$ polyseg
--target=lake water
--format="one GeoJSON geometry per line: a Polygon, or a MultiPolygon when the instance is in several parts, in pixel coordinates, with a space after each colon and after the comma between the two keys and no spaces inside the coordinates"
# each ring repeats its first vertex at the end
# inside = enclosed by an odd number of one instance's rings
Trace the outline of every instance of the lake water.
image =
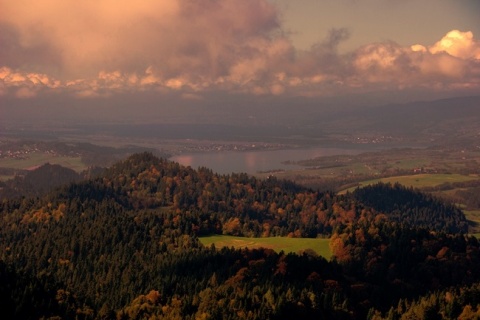
{"type": "Polygon", "coordinates": [[[261,171],[278,170],[283,170],[302,168],[301,166],[285,164],[281,162],[290,161],[296,161],[315,158],[315,157],[345,154],[357,154],[367,151],[366,149],[320,148],[310,148],[306,149],[272,150],[252,151],[242,151],[199,153],[177,155],[169,159],[186,166],[190,166],[195,169],[201,166],[209,168],[218,173],[223,174],[229,174],[233,172],[245,172],[251,174],[261,171]]]}

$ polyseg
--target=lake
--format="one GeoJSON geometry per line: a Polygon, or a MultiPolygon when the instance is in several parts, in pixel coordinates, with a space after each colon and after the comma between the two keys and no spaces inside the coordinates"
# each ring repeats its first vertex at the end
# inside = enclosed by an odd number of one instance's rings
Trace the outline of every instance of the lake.
{"type": "Polygon", "coordinates": [[[327,156],[345,154],[349,154],[353,155],[368,151],[367,149],[328,148],[322,147],[316,148],[295,149],[281,150],[242,151],[211,152],[207,153],[196,153],[177,155],[170,158],[172,160],[186,166],[190,166],[195,169],[202,166],[212,169],[215,172],[222,174],[229,174],[233,172],[245,172],[250,174],[254,174],[261,171],[297,169],[303,167],[296,165],[284,164],[285,161],[298,161],[323,156],[327,156]]]}

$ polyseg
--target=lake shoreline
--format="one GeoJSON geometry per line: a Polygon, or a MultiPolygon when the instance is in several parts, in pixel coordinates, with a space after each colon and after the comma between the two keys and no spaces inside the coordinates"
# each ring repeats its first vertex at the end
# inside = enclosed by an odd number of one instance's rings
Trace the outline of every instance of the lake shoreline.
{"type": "Polygon", "coordinates": [[[268,150],[228,151],[206,152],[198,152],[178,154],[168,158],[171,160],[195,169],[199,167],[206,167],[220,174],[229,174],[235,172],[244,172],[250,174],[256,174],[260,172],[266,172],[280,170],[291,170],[303,168],[303,166],[296,164],[297,161],[322,157],[338,155],[355,155],[366,152],[376,151],[384,149],[377,145],[363,145],[360,147],[324,147],[314,146],[310,147],[268,150]]]}

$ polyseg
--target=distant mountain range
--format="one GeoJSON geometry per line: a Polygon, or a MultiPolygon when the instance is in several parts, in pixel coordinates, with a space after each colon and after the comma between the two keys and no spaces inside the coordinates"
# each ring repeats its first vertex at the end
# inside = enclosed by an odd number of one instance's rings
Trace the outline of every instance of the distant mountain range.
{"type": "Polygon", "coordinates": [[[45,135],[55,130],[55,135],[71,135],[77,138],[82,136],[89,139],[93,136],[111,136],[123,139],[136,138],[211,140],[262,141],[301,141],[305,144],[314,144],[337,141],[339,136],[372,135],[390,135],[408,140],[409,144],[418,141],[427,144],[435,144],[453,142],[478,138],[480,122],[480,96],[469,96],[430,101],[421,101],[391,104],[375,104],[370,101],[354,101],[355,97],[345,98],[341,100],[326,100],[319,102],[299,97],[280,100],[274,98],[255,101],[248,101],[233,97],[219,101],[218,105],[203,106],[190,102],[181,107],[171,108],[162,105],[144,112],[139,112],[128,121],[114,119],[129,108],[122,105],[117,115],[110,115],[108,122],[100,113],[87,121],[81,115],[72,113],[65,114],[65,120],[56,124],[53,117],[47,126],[40,121],[23,117],[9,121],[4,130],[5,134],[28,135],[45,135]],[[70,123],[66,128],[65,121],[70,123]]]}
{"type": "Polygon", "coordinates": [[[330,118],[330,126],[326,123],[329,131],[334,130],[342,132],[361,132],[376,131],[390,134],[413,135],[423,134],[428,135],[450,135],[454,134],[459,135],[476,134],[480,133],[480,96],[468,97],[455,98],[432,101],[422,101],[403,104],[393,104],[370,108],[360,108],[352,110],[344,115],[338,112],[336,120],[330,118]]]}
{"type": "MultiPolygon", "coordinates": [[[[230,139],[235,140],[250,139],[267,140],[298,138],[314,143],[318,139],[328,139],[335,135],[390,135],[410,140],[416,140],[435,144],[474,138],[480,133],[480,96],[472,96],[430,101],[422,101],[399,104],[392,104],[370,107],[351,107],[302,104],[286,106],[278,106],[272,105],[259,107],[254,110],[248,108],[235,110],[231,107],[230,111],[236,114],[236,118],[232,116],[228,118],[212,115],[211,120],[198,123],[191,119],[181,123],[117,124],[102,126],[101,130],[106,130],[115,135],[145,137],[152,136],[169,139],[230,139]],[[240,123],[236,121],[241,118],[245,119],[240,123]]],[[[89,129],[94,131],[95,123],[89,129]]]]}

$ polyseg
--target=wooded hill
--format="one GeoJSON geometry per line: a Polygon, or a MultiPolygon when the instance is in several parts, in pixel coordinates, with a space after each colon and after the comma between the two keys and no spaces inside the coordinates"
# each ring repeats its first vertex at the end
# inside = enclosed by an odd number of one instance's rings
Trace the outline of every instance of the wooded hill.
{"type": "Polygon", "coordinates": [[[467,224],[461,211],[436,199],[399,186],[381,185],[341,196],[329,192],[321,193],[301,187],[291,182],[272,179],[262,180],[243,174],[219,175],[206,168],[195,170],[142,152],[117,163],[97,178],[71,184],[39,198],[4,199],[0,206],[0,306],[8,318],[38,319],[43,317],[125,319],[283,319],[301,315],[306,318],[363,319],[367,317],[400,316],[391,310],[402,301],[404,310],[413,301],[436,290],[448,291],[450,300],[414,312],[432,312],[454,318],[464,311],[477,312],[475,301],[464,297],[464,292],[477,292],[480,279],[480,245],[476,238],[466,236],[467,224]],[[204,248],[197,237],[209,234],[306,237],[330,236],[334,258],[330,262],[307,251],[299,255],[279,253],[267,249],[251,250],[204,248]],[[450,303],[456,307],[441,308],[450,303]]]}
{"type": "Polygon", "coordinates": [[[14,178],[3,182],[0,181],[0,199],[11,199],[25,197],[36,197],[41,196],[56,188],[72,182],[76,182],[82,180],[83,176],[71,169],[60,166],[61,165],[47,163],[33,170],[21,173],[17,173],[14,178]]]}

